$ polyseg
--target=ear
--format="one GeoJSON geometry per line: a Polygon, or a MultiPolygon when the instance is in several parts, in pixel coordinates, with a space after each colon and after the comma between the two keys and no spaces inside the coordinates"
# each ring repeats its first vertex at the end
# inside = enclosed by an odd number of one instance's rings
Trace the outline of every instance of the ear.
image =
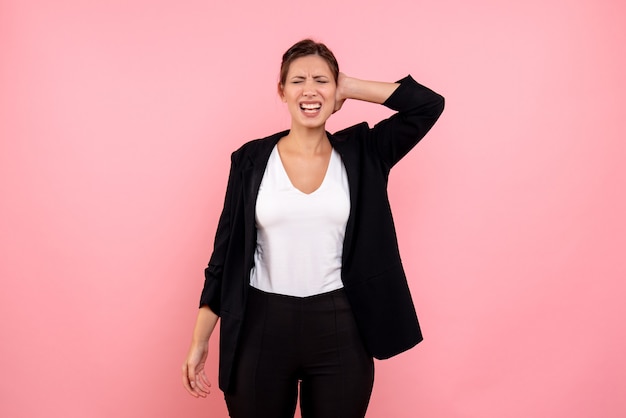
{"type": "Polygon", "coordinates": [[[279,82],[278,81],[277,87],[277,91],[279,96],[284,103],[286,101],[284,95],[283,91],[283,87],[281,83],[279,82]]]}

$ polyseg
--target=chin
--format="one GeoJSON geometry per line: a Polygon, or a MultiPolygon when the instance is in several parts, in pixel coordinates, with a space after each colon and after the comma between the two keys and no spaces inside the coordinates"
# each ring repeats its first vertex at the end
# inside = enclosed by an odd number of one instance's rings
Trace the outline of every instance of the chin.
{"type": "Polygon", "coordinates": [[[325,121],[320,123],[315,123],[301,124],[302,127],[313,130],[318,129],[325,129],[325,121]]]}

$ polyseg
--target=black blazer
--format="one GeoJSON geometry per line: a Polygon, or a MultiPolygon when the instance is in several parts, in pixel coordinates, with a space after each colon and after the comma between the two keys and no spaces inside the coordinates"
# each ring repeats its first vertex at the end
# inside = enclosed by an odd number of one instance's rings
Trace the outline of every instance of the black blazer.
{"type": "MultiPolygon", "coordinates": [[[[423,339],[401,262],[387,191],[388,176],[391,168],[416,145],[434,124],[443,110],[444,98],[415,81],[408,75],[383,105],[399,112],[371,128],[364,122],[328,136],[333,148],[338,151],[345,166],[349,182],[351,207],[345,234],[342,259],[342,281],[358,327],[368,352],[378,359],[391,357],[412,347],[423,339]]],[[[246,305],[249,282],[256,242],[255,210],[256,198],[269,156],[274,146],[289,131],[284,131],[265,138],[248,142],[232,154],[230,171],[223,210],[218,223],[213,252],[205,272],[205,282],[199,306],[207,305],[221,317],[220,338],[219,387],[228,392],[246,305]]]]}

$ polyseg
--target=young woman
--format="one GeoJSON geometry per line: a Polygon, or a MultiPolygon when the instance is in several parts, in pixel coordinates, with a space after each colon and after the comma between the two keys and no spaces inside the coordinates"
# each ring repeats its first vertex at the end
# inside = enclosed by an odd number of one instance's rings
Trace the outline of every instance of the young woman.
{"type": "Polygon", "coordinates": [[[233,153],[223,212],[219,220],[213,252],[208,265],[192,342],[182,370],[183,385],[192,396],[207,396],[210,385],[204,371],[210,335],[221,317],[220,336],[219,388],[223,390],[231,418],[267,417],[274,418],[293,417],[299,389],[302,415],[308,418],[357,418],[365,415],[373,384],[373,358],[387,358],[411,348],[423,339],[401,263],[386,187],[390,169],[429,131],[443,110],[444,98],[407,76],[396,83],[359,80],[340,73],[336,59],[327,46],[307,39],[293,45],[283,56],[278,93],[291,114],[291,129],[262,139],[249,142],[233,153]],[[364,122],[331,135],[325,129],[326,120],[349,99],[380,103],[398,112],[372,128],[364,122]]]}

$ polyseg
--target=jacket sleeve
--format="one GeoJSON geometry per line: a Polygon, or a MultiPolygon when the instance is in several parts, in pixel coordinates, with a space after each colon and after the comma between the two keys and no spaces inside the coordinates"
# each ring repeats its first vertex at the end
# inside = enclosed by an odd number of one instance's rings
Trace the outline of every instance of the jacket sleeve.
{"type": "Polygon", "coordinates": [[[435,123],[443,111],[445,98],[417,82],[409,75],[397,82],[401,84],[383,104],[387,107],[398,112],[389,118],[378,123],[370,131],[368,145],[373,147],[389,170],[402,158],[422,139],[435,123]]]}
{"type": "Polygon", "coordinates": [[[215,313],[220,316],[221,304],[221,292],[223,272],[223,268],[230,241],[231,211],[235,178],[235,160],[234,153],[231,157],[231,165],[228,180],[223,209],[220,216],[215,236],[213,252],[209,261],[208,265],[205,269],[205,281],[200,300],[200,307],[207,306],[215,313]]]}

